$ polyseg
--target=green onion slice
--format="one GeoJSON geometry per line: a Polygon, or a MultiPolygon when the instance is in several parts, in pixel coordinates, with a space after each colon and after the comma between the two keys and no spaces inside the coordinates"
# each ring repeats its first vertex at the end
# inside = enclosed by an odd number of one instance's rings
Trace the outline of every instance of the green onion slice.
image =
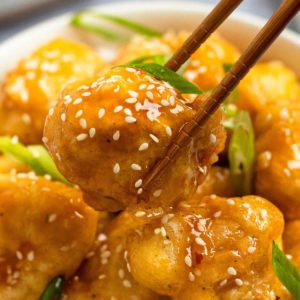
{"type": "Polygon", "coordinates": [[[233,133],[230,141],[228,154],[229,158],[230,171],[233,182],[236,192],[239,196],[252,194],[253,167],[255,156],[255,143],[254,132],[251,119],[249,113],[245,111],[239,111],[234,119],[234,124],[233,133]]]}
{"type": "Polygon", "coordinates": [[[5,137],[0,137],[0,151],[4,153],[13,157],[34,171],[37,175],[41,176],[46,175],[50,175],[53,180],[60,181],[68,185],[71,185],[62,175],[58,170],[55,164],[45,148],[41,145],[34,145],[26,147],[22,144],[18,142],[15,142],[12,138],[3,136],[5,137]]]}
{"type": "Polygon", "coordinates": [[[277,244],[273,241],[272,252],[272,262],[274,271],[281,282],[288,290],[293,296],[296,300],[300,300],[300,273],[292,263],[287,257],[280,249],[277,244]]]}
{"type": "Polygon", "coordinates": [[[156,63],[160,65],[164,65],[168,60],[171,56],[171,54],[163,54],[159,55],[149,55],[140,57],[133,60],[129,62],[128,61],[128,65],[139,64],[143,63],[147,63],[151,62],[152,63],[156,63]]]}
{"type": "Polygon", "coordinates": [[[181,93],[192,94],[201,94],[203,93],[198,87],[191,83],[175,72],[172,71],[167,68],[156,63],[138,63],[136,64],[135,63],[131,64],[124,65],[121,67],[126,67],[131,66],[136,68],[141,69],[158,79],[161,80],[168,82],[169,84],[178,89],[181,93]]]}
{"type": "Polygon", "coordinates": [[[101,35],[105,38],[114,41],[123,41],[128,39],[127,37],[112,30],[105,28],[99,24],[97,24],[97,20],[102,19],[110,22],[117,25],[124,27],[147,37],[156,37],[161,36],[161,33],[153,29],[146,26],[130,20],[121,17],[104,14],[93,11],[82,11],[73,15],[71,19],[70,24],[76,27],[78,27],[97,34],[101,35]]]}
{"type": "Polygon", "coordinates": [[[46,288],[41,296],[39,300],[60,300],[62,297],[63,290],[64,284],[64,276],[60,275],[51,280],[51,281],[46,288]]]}

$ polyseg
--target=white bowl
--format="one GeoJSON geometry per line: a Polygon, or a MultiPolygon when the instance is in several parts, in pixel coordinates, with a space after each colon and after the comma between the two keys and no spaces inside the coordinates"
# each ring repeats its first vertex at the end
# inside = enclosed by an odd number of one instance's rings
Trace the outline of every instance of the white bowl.
{"type": "MultiPolygon", "coordinates": [[[[118,3],[106,5],[101,5],[94,8],[106,13],[117,15],[149,25],[161,31],[169,29],[184,29],[191,30],[195,28],[203,18],[206,15],[211,11],[212,7],[207,5],[184,1],[180,2],[169,1],[147,2],[140,2],[118,3]]],[[[3,43],[0,47],[0,78],[9,69],[15,65],[18,60],[26,55],[39,45],[57,36],[63,37],[67,37],[92,44],[94,46],[101,47],[109,51],[114,45],[89,34],[87,34],[75,28],[71,28],[68,24],[71,13],[62,16],[48,20],[21,32],[3,43]]],[[[242,50],[245,48],[260,28],[264,25],[265,21],[261,19],[245,13],[235,13],[218,29],[224,37],[235,44],[242,50]]],[[[275,59],[281,60],[294,70],[300,78],[300,36],[286,29],[272,46],[263,58],[264,60],[275,59]]],[[[125,30],[118,27],[113,28],[122,32],[125,30]]]]}

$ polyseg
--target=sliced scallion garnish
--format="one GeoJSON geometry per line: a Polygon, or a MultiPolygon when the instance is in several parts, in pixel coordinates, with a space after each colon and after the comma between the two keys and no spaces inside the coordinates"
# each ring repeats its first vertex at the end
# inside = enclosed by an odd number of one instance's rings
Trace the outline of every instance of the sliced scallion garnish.
{"type": "Polygon", "coordinates": [[[229,146],[228,154],[229,158],[230,171],[232,179],[236,192],[238,196],[248,195],[252,193],[253,166],[255,157],[255,143],[254,132],[251,119],[249,113],[245,111],[239,111],[234,119],[233,131],[229,146]]]}
{"type": "Polygon", "coordinates": [[[133,60],[129,62],[128,61],[128,65],[138,64],[145,63],[156,63],[160,65],[164,65],[171,56],[171,54],[163,54],[159,55],[149,55],[140,57],[133,60]]]}
{"type": "Polygon", "coordinates": [[[9,137],[0,137],[0,151],[7,155],[9,155],[13,157],[34,171],[36,175],[41,176],[46,175],[50,175],[53,180],[60,181],[70,186],[70,184],[61,174],[58,170],[55,164],[45,148],[41,145],[33,145],[27,147],[9,137]]]}
{"type": "Polygon", "coordinates": [[[167,82],[172,86],[178,89],[181,93],[192,94],[202,94],[203,92],[196,86],[192,83],[188,81],[181,76],[175,72],[172,71],[167,68],[156,63],[136,63],[138,64],[132,63],[134,64],[129,64],[122,66],[125,67],[131,66],[136,68],[141,69],[158,79],[167,82]]]}
{"type": "Polygon", "coordinates": [[[142,35],[148,37],[154,37],[161,36],[161,33],[153,29],[141,24],[121,17],[104,14],[98,12],[92,11],[82,11],[73,15],[70,22],[71,26],[72,25],[100,35],[107,39],[114,41],[123,41],[129,39],[123,34],[121,34],[109,29],[105,28],[96,22],[100,19],[105,20],[117,25],[124,27],[142,35]]]}
{"type": "Polygon", "coordinates": [[[277,244],[273,241],[272,250],[272,262],[274,271],[281,282],[293,296],[296,300],[300,300],[300,273],[292,263],[287,257],[280,249],[277,244]]]}
{"type": "Polygon", "coordinates": [[[46,288],[41,296],[39,300],[60,300],[62,297],[63,290],[64,284],[64,276],[58,276],[51,280],[51,281],[46,288]]]}

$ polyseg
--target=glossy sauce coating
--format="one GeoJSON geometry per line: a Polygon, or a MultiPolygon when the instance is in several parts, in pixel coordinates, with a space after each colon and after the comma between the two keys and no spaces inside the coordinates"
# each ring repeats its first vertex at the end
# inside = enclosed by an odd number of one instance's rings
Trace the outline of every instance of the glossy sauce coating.
{"type": "Polygon", "coordinates": [[[0,87],[0,135],[17,135],[23,143],[30,144],[37,143],[41,143],[41,141],[45,118],[50,107],[55,103],[60,92],[66,85],[79,80],[84,80],[93,76],[103,64],[102,60],[92,49],[85,45],[72,41],[61,39],[55,39],[37,49],[30,55],[19,62],[15,69],[11,70],[5,77],[0,87]]]}

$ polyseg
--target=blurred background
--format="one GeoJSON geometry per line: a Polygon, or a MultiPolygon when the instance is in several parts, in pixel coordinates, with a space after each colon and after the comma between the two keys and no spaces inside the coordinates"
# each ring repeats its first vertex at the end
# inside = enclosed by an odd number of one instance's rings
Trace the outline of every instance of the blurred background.
{"type": "MultiPolygon", "coordinates": [[[[46,19],[52,17],[74,10],[78,10],[88,6],[108,3],[129,1],[132,2],[139,0],[59,0],[0,0],[1,5],[0,14],[0,43],[14,34],[28,27],[46,19]]],[[[239,7],[239,10],[249,12],[257,16],[268,18],[281,1],[279,0],[245,0],[243,4],[239,7]]],[[[300,33],[300,16],[298,15],[294,21],[290,24],[290,28],[300,33]]],[[[212,4],[216,4],[219,0],[189,0],[192,2],[199,2],[212,4]]],[[[160,0],[151,0],[155,6],[159,6],[160,0]]]]}

